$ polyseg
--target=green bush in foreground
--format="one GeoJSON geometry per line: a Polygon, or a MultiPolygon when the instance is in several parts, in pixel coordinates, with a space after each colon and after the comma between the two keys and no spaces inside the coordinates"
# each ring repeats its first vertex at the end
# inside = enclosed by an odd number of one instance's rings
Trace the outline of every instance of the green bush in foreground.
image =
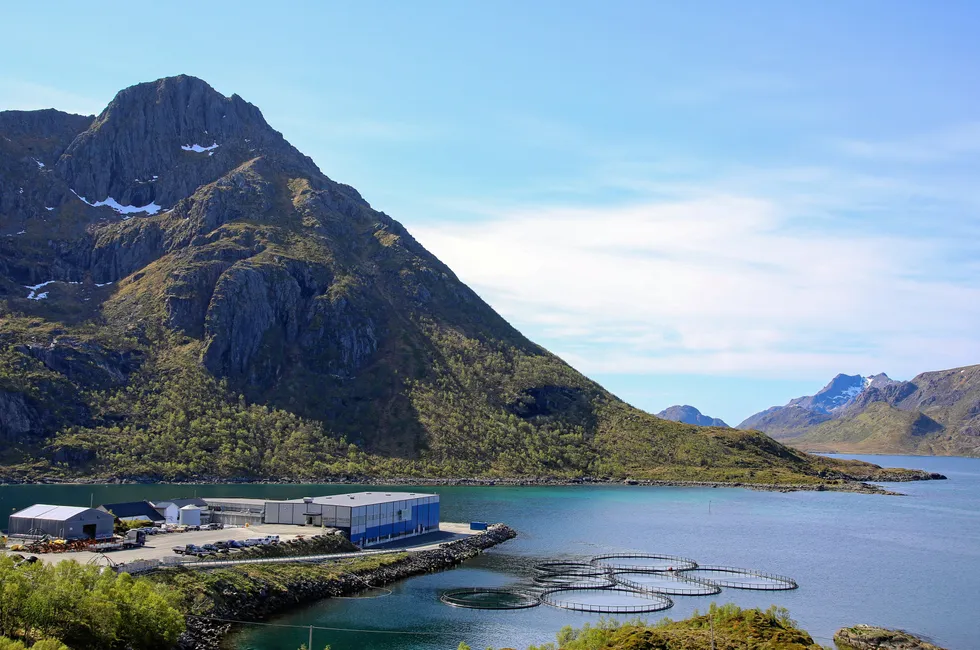
{"type": "MultiPolygon", "coordinates": [[[[183,616],[176,606],[176,598],[171,590],[147,580],[72,561],[49,565],[40,562],[18,566],[10,556],[2,556],[0,560],[0,636],[19,637],[41,650],[59,650],[64,646],[56,638],[75,650],[127,648],[134,650],[166,648],[172,646],[185,627],[183,616]]],[[[10,642],[9,650],[17,650],[17,642],[10,642]]],[[[0,645],[0,650],[7,650],[8,646],[0,645]]]]}
{"type": "Polygon", "coordinates": [[[70,650],[67,646],[57,639],[43,639],[36,642],[30,646],[25,646],[24,641],[12,639],[5,637],[0,637],[0,650],[25,650],[29,647],[32,650],[70,650]]]}
{"type": "MultiPolygon", "coordinates": [[[[653,625],[638,619],[624,622],[602,618],[597,625],[587,624],[578,630],[568,626],[558,631],[556,643],[548,643],[541,646],[530,646],[527,650],[706,650],[710,648],[717,650],[821,650],[808,633],[798,628],[785,609],[773,606],[766,610],[754,609],[742,609],[733,604],[718,606],[713,603],[705,615],[696,611],[689,619],[675,622],[667,618],[653,625]]],[[[458,650],[471,650],[465,643],[461,643],[458,650]]]]}

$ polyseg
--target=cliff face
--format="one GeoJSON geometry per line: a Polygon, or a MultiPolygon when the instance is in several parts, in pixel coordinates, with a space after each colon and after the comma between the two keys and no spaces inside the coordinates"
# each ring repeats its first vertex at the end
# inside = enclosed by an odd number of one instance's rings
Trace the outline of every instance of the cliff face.
{"type": "Polygon", "coordinates": [[[0,113],[0,436],[12,444],[0,457],[7,469],[70,475],[92,472],[147,477],[324,475],[331,473],[527,474],[674,476],[737,480],[759,470],[756,480],[799,480],[824,474],[828,464],[773,443],[761,434],[695,428],[660,420],[626,405],[517,332],[393,219],[373,209],[354,189],[330,179],[267,124],[258,109],[237,96],[225,97],[197,78],[181,76],[126,88],[94,119],[51,111],[0,113]]]}

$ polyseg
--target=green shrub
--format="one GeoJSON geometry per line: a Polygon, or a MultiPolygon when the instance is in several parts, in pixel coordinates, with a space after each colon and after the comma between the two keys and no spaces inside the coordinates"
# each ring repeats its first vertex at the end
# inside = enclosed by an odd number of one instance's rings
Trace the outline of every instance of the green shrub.
{"type": "MultiPolygon", "coordinates": [[[[172,646],[184,628],[183,616],[176,606],[177,598],[174,591],[143,578],[136,578],[91,565],[81,565],[74,561],[65,561],[55,565],[40,563],[16,566],[11,557],[0,557],[0,635],[22,635],[27,639],[60,639],[75,650],[129,648],[136,650],[164,648],[172,646]]],[[[61,645],[52,645],[52,641],[39,641],[43,650],[60,650],[61,645]]]]}
{"type": "Polygon", "coordinates": [[[31,648],[31,650],[69,650],[69,648],[58,639],[43,639],[35,643],[31,648]]]}

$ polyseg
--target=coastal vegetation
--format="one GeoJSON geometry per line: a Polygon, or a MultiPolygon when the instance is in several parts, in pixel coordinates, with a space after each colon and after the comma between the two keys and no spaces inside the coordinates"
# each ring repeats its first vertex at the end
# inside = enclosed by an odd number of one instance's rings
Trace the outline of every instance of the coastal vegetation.
{"type": "MultiPolygon", "coordinates": [[[[393,457],[374,452],[326,430],[324,423],[272,406],[251,402],[230,388],[228,381],[213,376],[196,360],[200,347],[190,343],[181,349],[149,354],[124,388],[77,392],[72,399],[84,401],[91,423],[64,427],[42,444],[9,446],[0,478],[10,481],[69,480],[86,477],[164,480],[213,479],[318,480],[326,477],[425,478],[593,477],[599,480],[647,479],[651,480],[739,482],[762,484],[829,484],[874,478],[874,466],[813,457],[787,448],[756,432],[698,427],[661,420],[598,392],[576,409],[527,418],[527,409],[545,409],[542,403],[555,397],[520,398],[528,375],[545,371],[525,355],[482,354],[480,344],[456,341],[464,350],[443,355],[447,367],[439,369],[444,387],[415,384],[411,391],[430,437],[426,449],[413,457],[393,457]],[[493,387],[521,403],[516,413],[495,406],[493,387]],[[459,385],[468,386],[465,399],[459,396],[459,385]]],[[[41,392],[60,386],[53,373],[28,355],[8,349],[6,382],[36,381],[41,392]]],[[[559,382],[574,372],[559,362],[542,381],[559,382]]],[[[56,390],[49,399],[67,404],[56,390]]]]}
{"type": "MultiPolygon", "coordinates": [[[[676,621],[666,618],[653,624],[639,619],[622,622],[612,619],[603,619],[595,625],[587,624],[577,629],[567,625],[557,633],[556,641],[539,646],[530,646],[527,650],[709,650],[743,650],[750,647],[759,650],[823,650],[806,631],[801,630],[785,609],[773,606],[766,610],[754,609],[742,609],[733,604],[720,605],[712,604],[704,615],[696,611],[687,619],[676,621]]],[[[470,650],[470,646],[461,643],[458,650],[470,650]]]]}
{"type": "MultiPolygon", "coordinates": [[[[346,576],[368,573],[405,561],[408,554],[396,553],[355,558],[342,563],[302,563],[248,564],[207,571],[177,569],[154,572],[146,578],[176,594],[180,608],[185,614],[198,617],[229,616],[242,608],[244,603],[280,598],[293,599],[289,594],[302,584],[338,582],[346,576]]],[[[366,587],[361,582],[359,590],[366,587]]]]}
{"type": "MultiPolygon", "coordinates": [[[[624,621],[603,618],[595,625],[587,623],[580,628],[564,627],[557,633],[555,642],[529,646],[527,650],[743,650],[747,648],[758,650],[828,650],[818,643],[790,617],[788,610],[774,605],[766,609],[743,609],[731,603],[722,605],[712,603],[704,614],[696,610],[689,618],[677,621],[668,618],[652,623],[639,619],[624,621]]],[[[910,650],[943,650],[937,646],[905,632],[863,625],[840,629],[834,636],[834,644],[840,650],[880,650],[886,648],[910,650]]],[[[461,642],[457,650],[472,650],[468,644],[461,642]]]]}
{"type": "Polygon", "coordinates": [[[53,565],[40,562],[17,564],[12,556],[0,556],[0,637],[6,637],[7,641],[0,641],[0,648],[14,650],[20,644],[42,650],[56,650],[66,645],[74,650],[122,649],[143,650],[171,647],[184,629],[184,619],[174,591],[144,578],[135,578],[125,573],[120,574],[91,565],[82,565],[74,561],[65,561],[53,565]]]}

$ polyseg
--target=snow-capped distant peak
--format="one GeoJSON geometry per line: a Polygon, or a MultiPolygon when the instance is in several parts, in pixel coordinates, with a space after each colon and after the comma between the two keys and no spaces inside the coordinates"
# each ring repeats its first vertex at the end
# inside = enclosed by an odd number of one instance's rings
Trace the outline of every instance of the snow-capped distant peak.
{"type": "Polygon", "coordinates": [[[866,386],[870,385],[870,380],[864,377],[862,383],[850,386],[846,388],[838,395],[832,398],[836,401],[849,401],[858,395],[866,386]]]}
{"type": "Polygon", "coordinates": [[[858,375],[848,375],[840,374],[835,377],[821,390],[813,396],[799,398],[790,402],[791,405],[795,405],[819,413],[830,414],[850,404],[869,384],[869,378],[858,375]]]}

